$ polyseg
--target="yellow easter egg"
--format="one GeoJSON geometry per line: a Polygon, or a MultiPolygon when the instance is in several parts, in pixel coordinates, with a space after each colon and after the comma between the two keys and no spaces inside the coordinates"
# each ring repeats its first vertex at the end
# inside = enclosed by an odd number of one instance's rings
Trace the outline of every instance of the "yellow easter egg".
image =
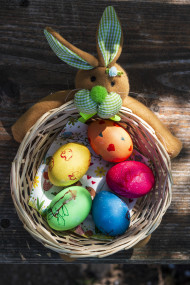
{"type": "Polygon", "coordinates": [[[57,186],[68,186],[73,184],[79,180],[87,171],[90,164],[91,158],[90,152],[87,147],[82,144],[76,143],[69,143],[62,146],[55,152],[50,161],[48,169],[48,173],[49,179],[51,183],[57,186]]]}

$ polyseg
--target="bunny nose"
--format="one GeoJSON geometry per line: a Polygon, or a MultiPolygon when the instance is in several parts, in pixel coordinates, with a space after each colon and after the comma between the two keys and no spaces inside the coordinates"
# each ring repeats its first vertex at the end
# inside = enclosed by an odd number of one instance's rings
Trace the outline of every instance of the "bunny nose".
{"type": "Polygon", "coordinates": [[[97,103],[102,103],[105,99],[108,93],[106,88],[102,86],[95,86],[91,89],[90,94],[91,99],[97,103]]]}

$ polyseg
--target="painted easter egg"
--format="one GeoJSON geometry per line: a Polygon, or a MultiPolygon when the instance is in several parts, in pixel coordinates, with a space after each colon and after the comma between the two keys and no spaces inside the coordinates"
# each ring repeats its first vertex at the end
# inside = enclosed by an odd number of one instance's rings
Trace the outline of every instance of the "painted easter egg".
{"type": "Polygon", "coordinates": [[[131,154],[133,150],[133,144],[130,136],[126,130],[119,125],[113,121],[107,120],[96,120],[89,125],[88,130],[88,138],[91,146],[96,153],[96,154],[101,155],[104,160],[111,162],[120,162],[126,160],[131,154]]]}
{"type": "Polygon", "coordinates": [[[128,229],[130,222],[130,214],[127,206],[126,203],[114,194],[110,192],[106,191],[102,191],[97,194],[96,195],[93,201],[92,208],[92,216],[95,224],[98,229],[103,233],[107,235],[114,236],[120,235],[124,234],[127,229],[128,229]]]}
{"type": "Polygon", "coordinates": [[[128,198],[137,198],[143,196],[149,192],[153,187],[155,183],[155,179],[152,170],[147,166],[143,163],[135,161],[126,161],[117,164],[110,168],[108,172],[107,171],[106,179],[107,183],[111,190],[113,190],[116,194],[127,197],[128,198]]]}
{"type": "Polygon", "coordinates": [[[47,221],[50,227],[56,230],[62,231],[71,229],[77,226],[86,219],[91,209],[92,203],[91,195],[85,188],[78,186],[73,186],[65,189],[55,196],[48,208],[47,215],[47,221]]]}
{"type": "Polygon", "coordinates": [[[49,179],[51,183],[57,186],[67,186],[73,184],[79,180],[87,171],[90,164],[91,158],[90,152],[87,147],[81,144],[77,143],[69,143],[60,147],[54,154],[51,159],[49,163],[48,172],[49,179]]]}

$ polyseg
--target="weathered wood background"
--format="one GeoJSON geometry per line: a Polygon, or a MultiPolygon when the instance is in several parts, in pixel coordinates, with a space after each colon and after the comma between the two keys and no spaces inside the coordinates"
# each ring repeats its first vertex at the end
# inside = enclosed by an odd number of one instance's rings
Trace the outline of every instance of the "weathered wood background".
{"type": "Polygon", "coordinates": [[[0,65],[0,155],[1,159],[0,172],[0,216],[1,236],[0,263],[64,263],[57,254],[46,249],[26,232],[19,220],[13,205],[10,193],[9,178],[11,164],[19,145],[11,138],[10,127],[25,110],[38,100],[51,92],[74,87],[74,77],[76,70],[60,61],[50,49],[43,34],[43,28],[47,25],[51,26],[58,31],[68,40],[82,49],[95,54],[95,34],[98,23],[104,9],[108,5],[114,6],[121,20],[124,33],[124,47],[119,62],[127,70],[130,80],[132,96],[136,97],[153,110],[183,143],[184,147],[179,157],[173,160],[172,165],[174,179],[172,204],[164,217],[161,225],[153,234],[150,242],[146,247],[119,253],[101,260],[93,259],[78,260],[77,262],[144,263],[188,263],[190,259],[190,177],[189,169],[190,163],[190,107],[189,92],[190,82],[189,78],[190,72],[190,1],[161,1],[106,1],[32,0],[0,0],[0,52],[1,56],[0,65]]]}

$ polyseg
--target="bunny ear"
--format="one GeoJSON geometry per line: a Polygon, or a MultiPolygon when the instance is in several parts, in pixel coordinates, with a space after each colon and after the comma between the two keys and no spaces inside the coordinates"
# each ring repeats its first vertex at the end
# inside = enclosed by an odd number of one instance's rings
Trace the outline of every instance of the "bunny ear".
{"type": "Polygon", "coordinates": [[[52,29],[48,27],[44,30],[44,33],[49,44],[52,49],[59,58],[68,64],[74,67],[81,69],[88,70],[92,69],[97,66],[98,66],[98,60],[93,56],[79,49],[71,44],[63,38],[56,32],[52,29]]]}
{"type": "Polygon", "coordinates": [[[121,53],[122,49],[123,38],[121,26],[119,20],[115,11],[113,7],[112,6],[108,6],[104,11],[104,12],[100,21],[99,26],[97,33],[97,47],[99,62],[101,66],[109,66],[109,67],[115,63],[119,57],[121,53]]]}

